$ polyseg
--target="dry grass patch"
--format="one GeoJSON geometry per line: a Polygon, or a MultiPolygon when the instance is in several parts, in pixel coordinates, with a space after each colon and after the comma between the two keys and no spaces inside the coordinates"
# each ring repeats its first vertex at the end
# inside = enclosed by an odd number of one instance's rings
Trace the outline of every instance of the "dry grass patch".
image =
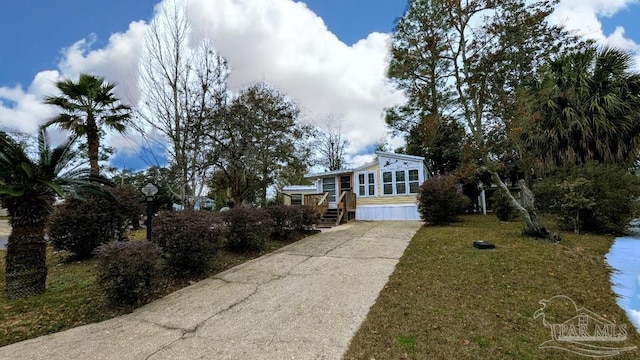
{"type": "MultiPolygon", "coordinates": [[[[617,306],[615,296],[611,289],[610,272],[604,260],[614,238],[605,236],[564,234],[562,243],[554,244],[521,236],[521,222],[500,223],[494,216],[468,216],[460,223],[445,227],[424,227],[415,235],[386,286],[353,340],[345,359],[532,359],[585,358],[560,350],[538,349],[539,344],[551,339],[550,330],[542,325],[541,319],[533,319],[533,313],[542,306],[537,302],[558,295],[565,295],[573,299],[579,307],[584,307],[618,324],[628,324],[629,338],[625,343],[613,346],[640,345],[640,338],[623,311],[617,306]],[[477,250],[472,247],[472,242],[479,239],[495,242],[497,250],[477,250]]],[[[614,359],[638,359],[640,351],[632,351],[614,359]]],[[[575,311],[562,311],[556,314],[563,321],[575,316],[575,311]]]]}

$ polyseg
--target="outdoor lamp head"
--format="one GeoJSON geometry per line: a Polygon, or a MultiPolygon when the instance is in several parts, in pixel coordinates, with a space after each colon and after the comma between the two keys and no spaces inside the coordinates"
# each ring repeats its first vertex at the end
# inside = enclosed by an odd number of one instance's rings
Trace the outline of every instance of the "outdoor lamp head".
{"type": "Polygon", "coordinates": [[[157,187],[150,183],[148,183],[141,189],[144,195],[145,195],[148,197],[152,197],[156,194],[158,190],[157,187]]]}

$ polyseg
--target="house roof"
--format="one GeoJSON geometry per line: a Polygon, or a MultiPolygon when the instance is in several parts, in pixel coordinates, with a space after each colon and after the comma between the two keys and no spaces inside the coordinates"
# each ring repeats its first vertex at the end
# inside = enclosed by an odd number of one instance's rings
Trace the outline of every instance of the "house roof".
{"type": "Polygon", "coordinates": [[[374,153],[378,156],[382,156],[400,160],[415,161],[424,161],[424,157],[402,154],[386,152],[377,151],[374,153]]]}
{"type": "MultiPolygon", "coordinates": [[[[342,169],[320,173],[315,173],[305,174],[303,178],[310,179],[331,176],[346,174],[351,174],[355,172],[369,167],[378,163],[378,158],[376,160],[370,163],[366,164],[354,169],[342,169]]],[[[424,157],[402,154],[392,153],[388,152],[376,151],[375,155],[379,157],[385,157],[399,160],[404,161],[413,161],[424,162],[424,157]]]]}
{"type": "Polygon", "coordinates": [[[305,173],[304,178],[308,179],[315,178],[345,174],[349,174],[353,173],[354,169],[339,169],[341,170],[327,171],[329,172],[317,173],[306,174],[305,173]]]}
{"type": "Polygon", "coordinates": [[[353,169],[354,172],[366,169],[370,167],[378,164],[379,162],[379,160],[377,158],[376,160],[369,163],[363,165],[357,168],[353,169]]]}
{"type": "Polygon", "coordinates": [[[297,191],[317,191],[317,190],[316,186],[312,185],[287,185],[289,186],[284,186],[282,190],[285,191],[292,191],[290,192],[297,191]]]}

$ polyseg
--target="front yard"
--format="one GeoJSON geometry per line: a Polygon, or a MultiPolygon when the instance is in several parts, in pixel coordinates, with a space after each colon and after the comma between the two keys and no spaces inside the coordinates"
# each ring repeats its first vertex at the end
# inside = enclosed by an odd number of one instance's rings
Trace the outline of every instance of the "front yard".
{"type": "MultiPolygon", "coordinates": [[[[132,306],[115,308],[109,305],[96,286],[95,258],[78,262],[64,262],[62,253],[53,251],[49,246],[47,253],[47,262],[48,268],[47,287],[45,293],[34,297],[10,301],[4,296],[5,276],[4,250],[0,250],[0,347],[5,345],[75,327],[101,321],[130,312],[136,307],[132,306]]],[[[200,279],[228,269],[265,253],[273,251],[292,241],[269,241],[265,251],[258,253],[239,254],[227,251],[223,247],[219,250],[208,273],[194,279],[172,279],[161,291],[160,296],[189,285],[200,279]]],[[[130,235],[131,240],[143,240],[146,233],[142,230],[130,235]]]]}
{"type": "MultiPolygon", "coordinates": [[[[533,359],[586,358],[563,350],[538,348],[542,343],[551,339],[551,330],[543,325],[541,316],[534,320],[533,314],[543,306],[538,302],[559,295],[565,295],[574,301],[577,306],[586,308],[609,321],[627,326],[628,340],[617,343],[595,343],[599,346],[618,347],[640,345],[640,339],[623,310],[618,307],[615,296],[611,289],[610,272],[604,259],[614,239],[608,236],[562,234],[563,240],[560,245],[521,236],[521,222],[500,222],[493,216],[465,216],[462,222],[444,227],[424,227],[415,235],[386,286],[351,343],[345,359],[533,359]],[[478,250],[472,247],[472,241],[478,239],[492,241],[498,246],[495,250],[478,250]]],[[[575,308],[565,307],[554,313],[557,324],[576,316],[575,308]]],[[[640,350],[620,354],[614,359],[638,359],[640,350]]],[[[551,322],[551,314],[547,314],[547,320],[551,322]]]]}

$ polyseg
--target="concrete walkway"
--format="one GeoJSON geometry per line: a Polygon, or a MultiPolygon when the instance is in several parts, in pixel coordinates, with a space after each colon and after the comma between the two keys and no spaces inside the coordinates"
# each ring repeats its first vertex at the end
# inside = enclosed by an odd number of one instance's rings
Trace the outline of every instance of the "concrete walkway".
{"type": "Polygon", "coordinates": [[[422,224],[418,222],[390,222],[353,222],[310,237],[188,287],[143,307],[131,314],[0,348],[0,359],[285,359],[340,359],[392,272],[410,240],[422,224]]]}

